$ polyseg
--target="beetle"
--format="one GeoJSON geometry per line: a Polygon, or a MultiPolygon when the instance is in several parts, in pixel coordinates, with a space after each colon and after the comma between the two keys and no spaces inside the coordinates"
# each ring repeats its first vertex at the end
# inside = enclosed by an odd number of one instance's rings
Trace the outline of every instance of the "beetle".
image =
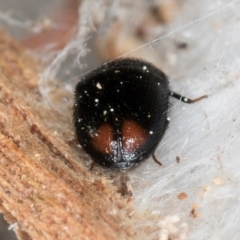
{"type": "Polygon", "coordinates": [[[194,100],[182,96],[170,90],[168,78],[163,72],[152,64],[141,59],[127,58],[122,58],[108,62],[95,69],[82,78],[76,87],[75,94],[75,102],[73,110],[73,120],[77,138],[83,149],[91,156],[94,161],[103,166],[114,169],[128,169],[137,165],[149,157],[154,151],[165,133],[169,123],[170,118],[168,117],[169,107],[169,98],[174,97],[186,103],[193,103],[207,96],[203,96],[194,100]]]}

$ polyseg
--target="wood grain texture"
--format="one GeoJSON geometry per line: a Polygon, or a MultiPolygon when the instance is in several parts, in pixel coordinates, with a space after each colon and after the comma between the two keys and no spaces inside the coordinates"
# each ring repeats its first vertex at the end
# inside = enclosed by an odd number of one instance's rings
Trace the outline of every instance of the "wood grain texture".
{"type": "Polygon", "coordinates": [[[86,166],[81,165],[80,151],[77,146],[73,147],[68,143],[74,136],[70,114],[71,110],[66,110],[66,117],[61,115],[44,102],[38,91],[38,76],[40,69],[40,65],[38,61],[28,56],[20,46],[1,32],[0,37],[0,159],[0,211],[4,213],[8,223],[17,223],[16,233],[20,239],[130,239],[132,234],[128,214],[130,210],[128,205],[129,199],[121,196],[108,178],[90,172],[86,166]]]}

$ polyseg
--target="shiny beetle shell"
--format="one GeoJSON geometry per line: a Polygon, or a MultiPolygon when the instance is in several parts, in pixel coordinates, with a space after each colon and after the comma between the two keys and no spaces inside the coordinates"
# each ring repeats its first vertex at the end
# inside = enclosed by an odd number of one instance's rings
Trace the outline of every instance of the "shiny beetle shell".
{"type": "Polygon", "coordinates": [[[102,65],[85,76],[81,80],[76,86],[74,111],[73,115],[77,138],[82,147],[92,158],[96,162],[105,167],[116,169],[124,169],[133,167],[143,161],[153,153],[164,134],[168,125],[168,119],[169,97],[170,93],[168,80],[165,74],[160,70],[151,64],[142,60],[136,59],[119,59],[102,65]]]}

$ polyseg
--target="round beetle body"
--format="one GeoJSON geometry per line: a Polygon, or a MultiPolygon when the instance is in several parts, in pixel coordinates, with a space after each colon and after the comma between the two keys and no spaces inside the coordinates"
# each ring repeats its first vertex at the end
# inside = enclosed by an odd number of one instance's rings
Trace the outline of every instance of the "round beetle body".
{"type": "Polygon", "coordinates": [[[115,169],[126,169],[134,166],[146,159],[156,148],[164,134],[168,125],[168,119],[169,97],[170,93],[168,80],[165,74],[157,68],[151,64],[142,60],[134,59],[119,59],[102,65],[84,77],[76,86],[74,111],[73,115],[77,138],[80,144],[83,148],[92,158],[96,162],[103,166],[115,169]]]}

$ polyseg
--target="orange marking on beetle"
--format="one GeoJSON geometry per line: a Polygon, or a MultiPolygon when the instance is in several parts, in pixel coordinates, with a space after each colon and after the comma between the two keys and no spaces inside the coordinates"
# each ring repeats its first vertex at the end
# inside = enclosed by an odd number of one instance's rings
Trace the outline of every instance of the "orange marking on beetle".
{"type": "Polygon", "coordinates": [[[146,132],[136,121],[130,120],[126,120],[123,122],[122,131],[122,145],[124,150],[129,152],[133,152],[141,146],[146,140],[147,136],[146,132]]]}
{"type": "Polygon", "coordinates": [[[92,144],[95,149],[100,152],[104,154],[110,154],[113,150],[112,146],[114,141],[114,135],[112,126],[109,124],[105,123],[101,125],[94,134],[94,136],[92,139],[92,144]]]}

